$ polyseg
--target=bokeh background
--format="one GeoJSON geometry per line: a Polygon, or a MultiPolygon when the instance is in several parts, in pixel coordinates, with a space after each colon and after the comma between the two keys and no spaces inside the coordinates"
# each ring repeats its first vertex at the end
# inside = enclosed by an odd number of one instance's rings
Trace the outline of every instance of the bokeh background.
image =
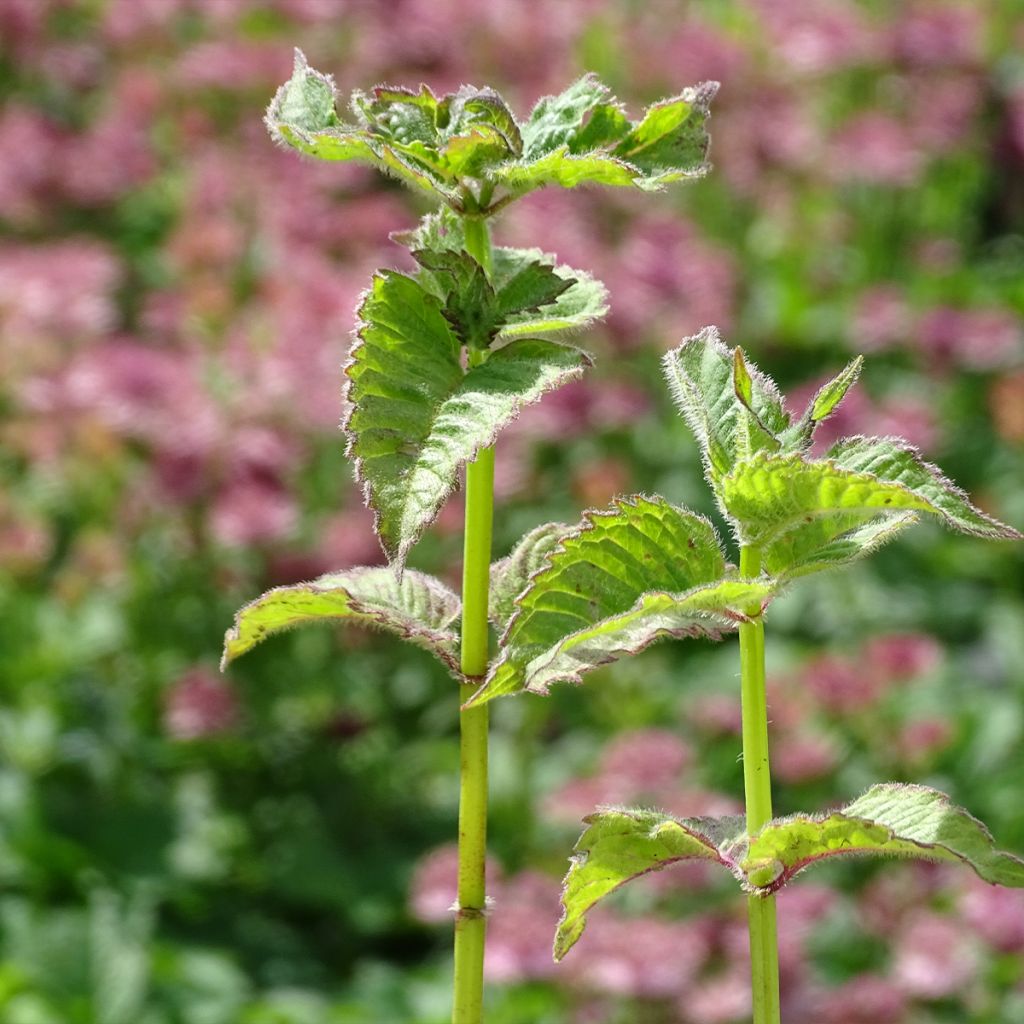
{"type": "MultiPolygon", "coordinates": [[[[378,82],[495,85],[524,113],[536,98],[593,69],[636,107],[701,79],[718,78],[711,177],[661,196],[542,192],[518,204],[496,228],[499,242],[540,246],[607,281],[614,312],[582,340],[599,357],[595,371],[532,408],[499,445],[496,557],[528,528],[641,489],[711,512],[694,445],[666,398],[658,355],[710,322],[800,395],[859,351],[870,356],[862,384],[828,430],[907,435],[1002,519],[1024,526],[1024,6],[1017,0],[734,0],[702,3],[486,0],[0,0],[0,691],[0,1020],[14,1024],[430,1024],[446,1020],[456,800],[457,693],[427,655],[365,632],[308,630],[273,640],[219,676],[219,645],[234,608],[266,587],[381,558],[337,432],[340,377],[356,299],[376,265],[403,265],[387,232],[412,225],[424,208],[396,185],[357,168],[303,162],[269,144],[260,117],[297,44],[346,91],[378,82]]],[[[494,707],[491,842],[495,899],[488,964],[491,1024],[726,1024],[748,1020],[744,910],[731,881],[693,870],[656,875],[600,913],[562,967],[549,959],[559,880],[582,816],[600,802],[641,801],[685,814],[734,811],[741,790],[735,645],[692,642],[664,645],[544,699],[505,700],[494,707]]],[[[778,810],[820,809],[884,778],[938,784],[987,820],[1004,846],[1024,852],[1024,553],[922,526],[865,565],[806,584],[771,610],[770,675],[778,810]]],[[[783,977],[788,1024],[1019,1023],[1024,1017],[1024,897],[987,888],[966,872],[864,862],[811,872],[781,898],[783,977]]],[[[413,555],[413,565],[458,579],[461,506],[457,498],[413,555]]]]}

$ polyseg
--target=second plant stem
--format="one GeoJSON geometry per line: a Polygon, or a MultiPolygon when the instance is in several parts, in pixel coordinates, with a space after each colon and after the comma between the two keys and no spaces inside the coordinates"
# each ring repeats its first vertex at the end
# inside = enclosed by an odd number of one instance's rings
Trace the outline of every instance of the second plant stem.
{"type": "MultiPolygon", "coordinates": [[[[771,781],[769,759],[767,705],[765,680],[764,629],[760,606],[746,610],[751,620],[740,624],[739,635],[741,667],[742,723],[743,760],[747,834],[753,835],[772,819],[771,781]]],[[[748,899],[748,913],[752,982],[753,1024],[780,1024],[779,981],[775,897],[751,895],[748,899]]],[[[740,550],[740,570],[743,578],[756,578],[761,572],[761,550],[749,544],[740,550]]]]}
{"type": "MultiPolygon", "coordinates": [[[[485,880],[488,786],[488,705],[462,710],[460,717],[460,783],[457,903],[455,926],[453,1024],[479,1024],[482,1020],[484,955],[486,928],[486,893],[485,880]]],[[[467,678],[478,680],[486,674],[489,657],[488,603],[493,513],[494,448],[486,448],[466,468],[464,553],[462,597],[461,670],[467,678]]],[[[490,267],[490,245],[486,223],[478,217],[464,220],[466,249],[489,273],[490,267]]],[[[486,351],[469,352],[470,368],[486,360],[486,351]]],[[[466,687],[468,697],[474,687],[466,687]]]]}

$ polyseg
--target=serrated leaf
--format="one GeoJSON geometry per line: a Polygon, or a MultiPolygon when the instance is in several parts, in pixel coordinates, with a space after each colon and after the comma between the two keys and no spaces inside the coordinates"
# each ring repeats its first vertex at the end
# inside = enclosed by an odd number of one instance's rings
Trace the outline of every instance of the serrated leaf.
{"type": "Polygon", "coordinates": [[[708,143],[705,127],[710,102],[717,91],[717,83],[706,83],[686,90],[677,97],[661,101],[648,108],[640,122],[636,124],[614,150],[614,154],[644,172],[649,182],[657,181],[661,183],[704,172],[704,164],[708,143]]]}
{"type": "Polygon", "coordinates": [[[969,500],[965,492],[944,476],[938,468],[924,461],[913,447],[900,439],[854,437],[840,441],[826,454],[836,465],[856,472],[870,474],[879,479],[905,488],[930,506],[928,510],[941,517],[948,526],[961,532],[989,538],[1022,539],[1019,532],[976,508],[969,500]]]}
{"type": "Polygon", "coordinates": [[[556,681],[578,682],[588,670],[643,649],[664,636],[718,635],[744,617],[741,609],[767,597],[771,584],[727,578],[724,556],[715,529],[702,517],[657,498],[638,496],[616,501],[608,510],[586,514],[583,521],[547,558],[547,566],[533,576],[526,591],[515,600],[517,609],[500,641],[501,654],[484,685],[468,703],[473,704],[526,689],[543,693],[556,681]]]}
{"type": "Polygon", "coordinates": [[[497,295],[483,267],[468,252],[442,249],[437,251],[423,250],[414,251],[413,255],[419,264],[432,275],[436,293],[442,297],[442,313],[462,343],[470,349],[487,349],[504,320],[497,295]]]}
{"type": "Polygon", "coordinates": [[[796,874],[816,862],[830,857],[863,854],[908,857],[966,863],[987,883],[1024,888],[1024,859],[995,849],[993,838],[984,825],[962,808],[952,805],[946,795],[929,787],[898,784],[880,784],[872,787],[861,797],[832,814],[812,816],[799,815],[770,822],[735,857],[735,867],[751,888],[767,894],[778,890],[796,874]]]}
{"type": "Polygon", "coordinates": [[[474,205],[485,192],[496,208],[519,194],[552,182],[568,187],[588,183],[656,189],[669,182],[706,173],[707,107],[716,87],[709,82],[650,108],[639,122],[632,125],[606,87],[590,74],[559,95],[540,99],[522,129],[503,99],[494,90],[465,86],[456,93],[437,97],[424,85],[419,92],[381,85],[370,96],[356,91],[351,100],[357,123],[348,125],[337,115],[331,79],[310,69],[299,53],[292,79],[279,90],[268,110],[267,123],[274,138],[310,155],[329,160],[361,159],[439,197],[460,212],[466,199],[474,205]]]}
{"type": "Polygon", "coordinates": [[[523,155],[526,160],[533,160],[571,144],[584,125],[588,114],[611,98],[609,89],[592,74],[586,74],[561,93],[542,97],[535,105],[522,129],[523,155]]]}
{"type": "Polygon", "coordinates": [[[460,599],[437,579],[409,569],[400,578],[388,567],[355,569],[323,576],[310,582],[274,588],[241,609],[236,615],[234,625],[226,635],[221,669],[274,633],[308,623],[350,622],[385,629],[431,652],[458,676],[458,636],[453,627],[460,612],[460,599]]]}
{"type": "Polygon", "coordinates": [[[394,272],[378,273],[360,311],[360,337],[346,371],[351,410],[345,424],[350,454],[356,458],[358,478],[364,483],[367,500],[375,514],[377,533],[389,558],[401,566],[410,547],[433,520],[455,485],[463,465],[492,443],[498,432],[515,418],[520,409],[583,371],[590,359],[582,352],[538,339],[521,339],[493,353],[486,362],[464,373],[459,361],[459,342],[441,312],[439,301],[414,280],[394,272]]]}
{"type": "Polygon", "coordinates": [[[748,455],[757,443],[778,448],[777,435],[788,426],[789,419],[781,396],[774,382],[745,360],[739,350],[732,352],[723,344],[717,328],[707,327],[664,356],[663,366],[670,390],[684,418],[700,445],[708,481],[717,492],[721,478],[730,471],[739,459],[748,455]]]}
{"type": "Polygon", "coordinates": [[[738,464],[721,482],[721,497],[725,510],[735,524],[742,543],[761,545],[773,572],[783,573],[790,569],[781,553],[788,544],[807,554],[815,542],[819,547],[884,513],[907,511],[933,514],[960,531],[991,537],[1013,537],[1015,532],[978,511],[935,468],[927,468],[914,457],[889,463],[884,455],[873,459],[868,452],[876,449],[873,440],[862,448],[858,442],[840,450],[853,465],[874,466],[891,474],[894,480],[846,467],[834,458],[811,462],[798,455],[767,455],[761,452],[738,464]],[[791,530],[802,530],[802,536],[788,542],[781,540],[791,530]]]}
{"type": "MultiPolygon", "coordinates": [[[[508,313],[498,335],[498,339],[508,339],[530,335],[552,335],[565,331],[577,330],[605,316],[607,312],[607,291],[602,283],[583,271],[563,265],[556,265],[555,257],[538,249],[495,248],[492,255],[493,263],[492,279],[499,290],[508,289],[513,281],[528,267],[537,264],[568,284],[550,300],[531,308],[522,307],[521,311],[508,313]]],[[[552,294],[558,286],[549,278],[549,286],[552,294]]]]}
{"type": "Polygon", "coordinates": [[[492,564],[490,571],[489,618],[500,629],[504,629],[514,610],[514,600],[525,588],[530,577],[545,564],[547,556],[573,528],[565,523],[547,523],[534,528],[522,537],[507,557],[492,564]]]}
{"type": "Polygon", "coordinates": [[[584,819],[588,826],[577,843],[562,893],[563,914],[555,937],[554,958],[560,961],[582,935],[586,924],[586,914],[600,900],[633,878],[683,861],[709,860],[724,864],[718,848],[744,830],[743,817],[678,819],[658,812],[613,808],[602,810],[584,819]]]}
{"type": "Polygon", "coordinates": [[[845,521],[840,518],[816,519],[789,531],[777,539],[763,551],[762,566],[768,574],[782,581],[787,581],[817,572],[835,569],[869,555],[919,519],[916,512],[882,514],[844,531],[845,521]]]}

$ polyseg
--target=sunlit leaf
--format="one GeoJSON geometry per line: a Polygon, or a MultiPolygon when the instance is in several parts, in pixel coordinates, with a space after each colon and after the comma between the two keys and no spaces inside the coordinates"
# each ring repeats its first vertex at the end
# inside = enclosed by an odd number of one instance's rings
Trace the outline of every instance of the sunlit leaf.
{"type": "Polygon", "coordinates": [[[773,592],[769,582],[741,581],[729,576],[717,534],[706,519],[658,498],[635,497],[617,500],[607,511],[591,512],[547,557],[547,565],[531,578],[528,588],[515,601],[516,610],[500,642],[501,653],[486,682],[470,703],[478,703],[525,689],[542,694],[558,681],[579,682],[587,671],[643,649],[660,638],[720,634],[745,616],[742,609],[765,602],[773,592]]]}
{"type": "Polygon", "coordinates": [[[409,569],[400,578],[388,567],[355,569],[323,576],[310,582],[274,588],[241,609],[236,615],[234,626],[226,633],[222,668],[269,636],[302,624],[349,622],[387,630],[433,653],[454,673],[458,674],[458,636],[453,627],[461,610],[459,597],[437,579],[409,569]]]}
{"type": "Polygon", "coordinates": [[[539,339],[520,339],[493,353],[485,363],[464,372],[459,359],[459,341],[442,313],[440,301],[415,280],[395,272],[378,273],[360,309],[360,337],[347,368],[350,413],[344,425],[368,503],[376,515],[376,528],[387,556],[401,566],[410,547],[432,521],[457,482],[460,468],[493,442],[498,432],[515,418],[521,408],[581,373],[590,360],[579,351],[539,339]]]}
{"type": "Polygon", "coordinates": [[[535,528],[522,537],[507,557],[492,564],[490,572],[489,606],[489,617],[498,628],[503,630],[515,609],[514,600],[525,588],[530,577],[546,563],[546,557],[573,528],[567,524],[559,523],[546,523],[535,528]]]}

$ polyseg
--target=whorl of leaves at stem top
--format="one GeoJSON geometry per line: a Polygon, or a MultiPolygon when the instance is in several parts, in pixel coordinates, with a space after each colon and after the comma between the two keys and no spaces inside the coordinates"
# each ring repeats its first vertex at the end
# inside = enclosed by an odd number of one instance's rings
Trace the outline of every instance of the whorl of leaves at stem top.
{"type": "Polygon", "coordinates": [[[334,79],[309,67],[301,51],[296,51],[293,75],[276,93],[267,111],[266,124],[274,140],[322,160],[364,161],[435,197],[460,212],[487,213],[536,188],[552,183],[569,188],[588,183],[656,190],[673,181],[702,177],[707,171],[709,105],[718,85],[708,81],[650,106],[638,121],[630,120],[621,104],[593,74],[586,75],[560,94],[541,98],[521,124],[497,91],[464,86],[455,93],[437,96],[424,84],[418,90],[382,85],[368,93],[353,92],[350,103],[352,122],[338,115],[334,79]]]}

